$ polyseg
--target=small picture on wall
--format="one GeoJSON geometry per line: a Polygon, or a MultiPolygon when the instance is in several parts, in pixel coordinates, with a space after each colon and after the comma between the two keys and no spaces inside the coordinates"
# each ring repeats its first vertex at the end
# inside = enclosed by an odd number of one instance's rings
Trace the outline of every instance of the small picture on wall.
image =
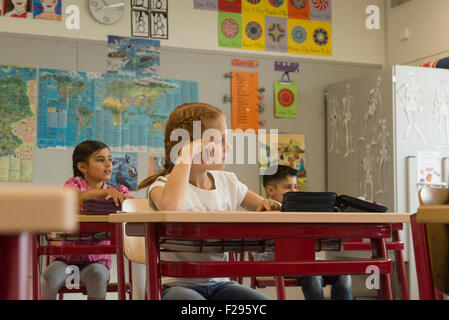
{"type": "Polygon", "coordinates": [[[61,10],[61,5],[62,7],[61,0],[33,0],[33,14],[35,19],[62,21],[61,10]]]}
{"type": "Polygon", "coordinates": [[[151,27],[150,34],[151,38],[160,39],[168,39],[168,14],[165,12],[150,11],[150,15],[151,23],[151,27]]]}
{"type": "Polygon", "coordinates": [[[23,18],[33,18],[32,7],[32,0],[5,0],[4,3],[4,16],[8,17],[23,18]]]}
{"type": "Polygon", "coordinates": [[[132,6],[132,10],[143,10],[148,11],[149,9],[149,1],[151,0],[132,0],[131,5],[132,6]]]}
{"type": "Polygon", "coordinates": [[[132,31],[131,35],[134,37],[146,37],[148,38],[150,34],[149,31],[149,14],[147,11],[139,10],[133,10],[132,13],[132,17],[131,21],[132,27],[132,31]]]}

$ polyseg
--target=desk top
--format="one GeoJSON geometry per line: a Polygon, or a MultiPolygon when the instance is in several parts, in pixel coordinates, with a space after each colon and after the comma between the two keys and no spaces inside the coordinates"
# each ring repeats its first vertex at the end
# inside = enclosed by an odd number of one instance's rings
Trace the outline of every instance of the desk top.
{"type": "Polygon", "coordinates": [[[448,223],[449,225],[449,205],[439,205],[437,206],[420,206],[418,209],[417,218],[417,222],[420,223],[448,223]]]}
{"type": "Polygon", "coordinates": [[[189,211],[169,211],[165,212],[143,211],[142,212],[122,213],[112,214],[108,217],[110,222],[159,222],[214,223],[399,223],[410,222],[410,213],[359,213],[347,212],[343,213],[337,212],[282,212],[278,211],[262,212],[254,212],[246,211],[234,212],[212,211],[203,212],[189,211]]]}
{"type": "Polygon", "coordinates": [[[25,187],[16,187],[0,188],[0,234],[17,234],[23,232],[40,232],[65,231],[69,232],[76,231],[78,226],[76,219],[78,208],[78,201],[76,192],[69,190],[64,190],[60,187],[47,187],[41,186],[25,187]]]}

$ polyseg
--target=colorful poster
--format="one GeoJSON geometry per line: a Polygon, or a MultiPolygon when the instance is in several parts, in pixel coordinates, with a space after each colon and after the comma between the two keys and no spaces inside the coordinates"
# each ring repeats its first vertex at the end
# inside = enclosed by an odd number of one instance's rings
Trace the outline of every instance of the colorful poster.
{"type": "Polygon", "coordinates": [[[266,0],[241,0],[242,2],[242,13],[245,15],[249,14],[250,15],[265,15],[267,4],[266,0]]]}
{"type": "Polygon", "coordinates": [[[198,101],[198,83],[184,80],[160,79],[148,77],[131,77],[114,74],[100,74],[44,69],[40,69],[39,78],[38,123],[37,145],[41,148],[72,148],[82,141],[92,139],[102,141],[111,147],[111,151],[138,151],[151,152],[156,155],[164,153],[164,137],[165,125],[169,114],[175,107],[187,102],[198,101]]]}
{"type": "Polygon", "coordinates": [[[288,17],[292,19],[298,19],[309,20],[310,16],[310,11],[309,0],[289,0],[288,3],[288,17]]]}
{"type": "Polygon", "coordinates": [[[311,39],[310,30],[309,26],[310,22],[306,20],[289,19],[289,25],[288,52],[290,53],[309,54],[310,41],[314,41],[311,39]]]}
{"type": "Polygon", "coordinates": [[[265,15],[268,16],[284,17],[288,17],[288,0],[262,0],[268,2],[265,8],[266,8],[265,15]]]}
{"type": "Polygon", "coordinates": [[[35,19],[50,20],[62,21],[61,10],[62,5],[60,0],[28,0],[33,2],[33,15],[35,19]]]}
{"type": "Polygon", "coordinates": [[[231,60],[231,65],[234,67],[254,68],[258,68],[259,66],[259,60],[240,59],[236,59],[236,58],[231,60]]]}
{"type": "Polygon", "coordinates": [[[294,82],[285,82],[275,81],[274,84],[275,113],[275,117],[282,118],[297,118],[298,100],[298,83],[294,82]]]}
{"type": "Polygon", "coordinates": [[[265,25],[266,27],[266,50],[269,51],[288,52],[288,27],[287,18],[275,17],[271,17],[267,16],[265,25]]]}
{"type": "Polygon", "coordinates": [[[417,165],[418,179],[418,183],[423,184],[441,184],[442,180],[442,176],[441,151],[417,151],[417,165]]]}
{"type": "Polygon", "coordinates": [[[117,188],[121,185],[127,187],[131,191],[136,191],[137,186],[138,170],[137,171],[138,166],[137,153],[117,152],[112,152],[112,160],[113,168],[111,178],[107,183],[117,188]]]}
{"type": "MultiPolygon", "coordinates": [[[[268,156],[264,157],[260,157],[260,173],[264,172],[269,167],[276,164],[288,166],[298,170],[298,177],[297,181],[298,185],[298,191],[306,191],[306,159],[305,136],[301,134],[277,134],[277,144],[269,134],[258,134],[259,141],[259,155],[264,154],[268,156]],[[276,154],[272,149],[277,148],[277,159],[273,159],[271,155],[276,154]]],[[[261,189],[264,193],[263,185],[261,183],[261,189]]]]}
{"type": "Polygon", "coordinates": [[[310,20],[331,22],[332,14],[331,4],[331,0],[308,0],[310,1],[309,6],[310,4],[310,20]]]}
{"type": "Polygon", "coordinates": [[[14,0],[4,0],[4,16],[6,17],[21,18],[33,18],[33,0],[24,0],[20,1],[14,0]]]}
{"type": "Polygon", "coordinates": [[[164,157],[158,157],[150,156],[149,159],[148,172],[148,176],[150,176],[159,172],[163,169],[164,165],[165,162],[164,157]]]}
{"type": "Polygon", "coordinates": [[[108,48],[107,67],[108,73],[116,73],[125,75],[160,76],[160,40],[139,39],[113,36],[108,36],[108,48]]]}
{"type": "Polygon", "coordinates": [[[36,108],[37,100],[37,74],[36,69],[5,66],[0,66],[0,134],[1,138],[0,143],[0,181],[19,182],[32,182],[33,172],[35,129],[36,108]]]}
{"type": "Polygon", "coordinates": [[[310,52],[315,55],[330,56],[332,55],[332,34],[331,23],[327,22],[315,21],[310,21],[309,30],[310,30],[311,40],[310,52]]]}
{"type": "Polygon", "coordinates": [[[222,12],[227,12],[240,13],[242,12],[241,3],[242,0],[218,0],[218,10],[222,12]]]}
{"type": "Polygon", "coordinates": [[[218,9],[218,0],[194,0],[194,9],[204,10],[208,10],[215,11],[218,9]]]}
{"type": "Polygon", "coordinates": [[[242,48],[242,26],[241,15],[236,13],[223,12],[219,12],[218,23],[218,29],[219,47],[242,48]]]}
{"type": "Polygon", "coordinates": [[[242,49],[261,50],[265,50],[265,41],[266,43],[264,32],[265,34],[265,17],[262,15],[253,15],[247,14],[242,17],[243,32],[242,37],[242,49]]]}
{"type": "Polygon", "coordinates": [[[257,133],[259,124],[258,97],[258,73],[238,72],[232,72],[232,126],[233,130],[240,130],[245,131],[249,129],[257,133]]]}

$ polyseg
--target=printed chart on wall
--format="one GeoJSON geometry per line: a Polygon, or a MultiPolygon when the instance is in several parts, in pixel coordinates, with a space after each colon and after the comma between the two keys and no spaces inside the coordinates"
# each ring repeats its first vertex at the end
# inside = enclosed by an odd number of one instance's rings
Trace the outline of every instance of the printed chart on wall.
{"type": "Polygon", "coordinates": [[[251,130],[256,133],[258,132],[259,124],[258,97],[258,73],[240,72],[232,72],[232,84],[231,88],[232,100],[232,126],[233,130],[240,130],[244,131],[251,130]]]}
{"type": "Polygon", "coordinates": [[[294,82],[286,82],[274,81],[274,89],[275,111],[275,117],[282,118],[297,118],[298,97],[298,83],[294,82]]]}
{"type": "MultiPolygon", "coordinates": [[[[298,178],[297,182],[298,186],[298,191],[306,191],[306,174],[305,163],[306,159],[305,136],[301,134],[278,134],[277,139],[272,138],[270,134],[258,134],[259,142],[259,150],[260,172],[264,172],[269,167],[276,164],[288,166],[298,170],[298,178]],[[276,159],[273,158],[277,155],[276,159]]],[[[264,195],[264,189],[262,183],[262,175],[261,178],[261,187],[262,195],[264,195]]]]}
{"type": "Polygon", "coordinates": [[[138,166],[137,158],[138,154],[137,153],[115,152],[111,152],[113,168],[111,178],[107,183],[117,188],[121,185],[125,186],[131,191],[136,191],[138,174],[137,170],[138,166]]]}
{"type": "Polygon", "coordinates": [[[35,120],[37,97],[37,69],[6,66],[0,66],[0,134],[1,138],[0,143],[0,181],[21,182],[32,182],[33,170],[35,127],[35,120]]]}
{"type": "Polygon", "coordinates": [[[150,152],[157,155],[164,154],[164,145],[163,141],[166,121],[170,112],[177,106],[187,102],[198,101],[198,83],[192,81],[154,78],[148,77],[130,77],[113,74],[99,74],[48,69],[39,69],[38,130],[37,144],[39,148],[72,148],[83,140],[92,139],[103,141],[111,147],[112,151],[135,151],[150,152]]]}
{"type": "Polygon", "coordinates": [[[158,40],[139,39],[124,37],[112,36],[108,36],[108,50],[107,67],[108,73],[115,73],[133,76],[133,75],[150,76],[159,76],[160,72],[160,41],[158,40]]]}
{"type": "Polygon", "coordinates": [[[195,0],[194,9],[216,10],[219,16],[218,23],[218,38],[220,47],[241,48],[251,50],[259,50],[285,52],[310,55],[332,56],[332,0],[218,0],[218,4],[212,1],[201,1],[195,0]]]}

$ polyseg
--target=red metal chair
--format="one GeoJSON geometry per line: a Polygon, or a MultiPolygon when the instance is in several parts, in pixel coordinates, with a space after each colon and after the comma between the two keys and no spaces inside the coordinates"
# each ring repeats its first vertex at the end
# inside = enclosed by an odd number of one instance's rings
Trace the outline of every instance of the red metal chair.
{"type": "MultiPolygon", "coordinates": [[[[113,254],[117,254],[117,271],[118,283],[109,283],[107,287],[107,292],[119,292],[119,300],[126,299],[126,292],[132,300],[132,275],[131,262],[129,262],[129,282],[125,284],[125,275],[123,253],[123,229],[122,224],[100,223],[80,223],[80,233],[85,232],[107,232],[110,236],[110,245],[79,245],[75,246],[63,245],[47,237],[47,235],[37,234],[33,235],[32,242],[32,249],[33,253],[32,257],[33,295],[33,300],[40,300],[40,277],[41,273],[40,260],[40,256],[46,256],[46,265],[49,265],[49,256],[53,255],[76,254],[90,253],[113,254]],[[48,240],[46,245],[41,245],[41,238],[48,240]]],[[[63,287],[59,292],[59,299],[62,300],[65,294],[72,293],[78,293],[87,294],[86,288],[81,284],[79,289],[70,289],[63,287]]]]}

